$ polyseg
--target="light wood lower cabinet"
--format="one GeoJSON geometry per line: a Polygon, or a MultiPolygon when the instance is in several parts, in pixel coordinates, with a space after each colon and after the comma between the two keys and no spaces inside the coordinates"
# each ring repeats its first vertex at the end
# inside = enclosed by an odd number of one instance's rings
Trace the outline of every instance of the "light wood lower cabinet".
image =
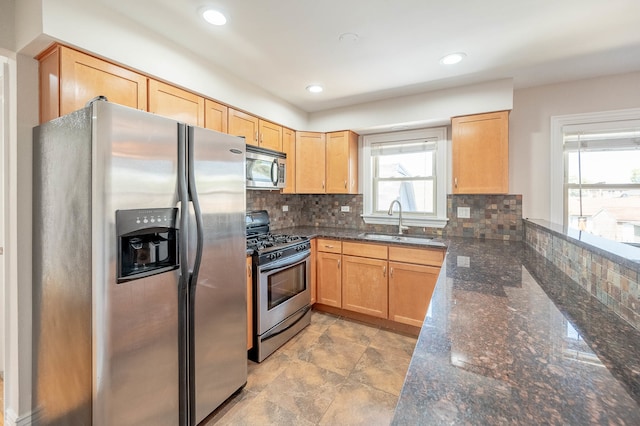
{"type": "Polygon", "coordinates": [[[317,244],[317,260],[316,258],[317,276],[316,280],[317,284],[316,292],[318,304],[319,303],[338,308],[342,307],[342,283],[341,264],[342,260],[341,251],[341,242],[336,240],[318,239],[317,244]]]}
{"type": "Polygon", "coordinates": [[[418,248],[325,239],[319,238],[317,242],[317,295],[316,302],[321,304],[354,312],[415,327],[421,327],[431,299],[444,257],[444,250],[427,248],[418,248]]]}
{"type": "Polygon", "coordinates": [[[252,257],[250,255],[246,259],[247,281],[247,351],[253,347],[253,297],[252,268],[252,257]]]}
{"type": "Polygon", "coordinates": [[[345,309],[381,318],[387,318],[388,313],[387,268],[387,260],[366,258],[353,256],[343,256],[342,277],[342,308],[345,309]]]}
{"type": "Polygon", "coordinates": [[[436,267],[396,262],[389,262],[389,319],[393,321],[402,323],[418,327],[422,326],[435,286],[441,268],[436,267]]]}

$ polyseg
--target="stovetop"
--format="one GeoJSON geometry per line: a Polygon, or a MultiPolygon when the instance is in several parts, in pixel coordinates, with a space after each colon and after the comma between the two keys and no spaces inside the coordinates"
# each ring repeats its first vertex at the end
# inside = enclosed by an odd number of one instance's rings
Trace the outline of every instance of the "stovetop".
{"type": "Polygon", "coordinates": [[[303,251],[310,249],[310,245],[309,238],[305,236],[271,233],[269,230],[269,216],[265,210],[246,212],[247,249],[254,250],[254,257],[259,264],[261,264],[294,255],[303,251]]]}
{"type": "Polygon", "coordinates": [[[259,251],[263,251],[272,248],[282,248],[294,244],[308,241],[309,238],[295,235],[279,234],[266,233],[268,234],[251,235],[247,237],[247,248],[259,251]]]}

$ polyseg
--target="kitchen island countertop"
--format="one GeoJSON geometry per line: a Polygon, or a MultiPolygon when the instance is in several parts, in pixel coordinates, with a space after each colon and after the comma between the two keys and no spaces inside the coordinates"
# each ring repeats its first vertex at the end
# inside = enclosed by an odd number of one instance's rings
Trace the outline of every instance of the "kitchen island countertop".
{"type": "MultiPolygon", "coordinates": [[[[521,242],[454,238],[445,240],[447,253],[426,318],[423,324],[396,408],[392,425],[443,424],[640,424],[640,332],[621,319],[572,281],[552,264],[521,242]]],[[[282,231],[317,237],[357,239],[361,231],[327,228],[297,227],[282,231]]]]}

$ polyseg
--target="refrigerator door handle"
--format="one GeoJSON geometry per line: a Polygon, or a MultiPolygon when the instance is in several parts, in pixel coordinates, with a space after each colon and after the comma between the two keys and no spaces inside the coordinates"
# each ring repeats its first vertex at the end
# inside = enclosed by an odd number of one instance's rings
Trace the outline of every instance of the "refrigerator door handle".
{"type": "Polygon", "coordinates": [[[180,361],[179,372],[179,426],[190,426],[190,401],[191,397],[189,393],[190,350],[188,348],[190,329],[190,322],[188,318],[189,303],[188,292],[189,275],[188,254],[188,208],[189,204],[186,171],[187,161],[186,128],[184,124],[178,123],[177,128],[178,138],[178,154],[177,187],[180,218],[179,241],[179,259],[180,269],[178,285],[179,321],[179,328],[187,332],[179,333],[179,344],[178,348],[180,361]]]}
{"type": "Polygon", "coordinates": [[[188,145],[187,154],[188,160],[187,164],[188,170],[188,187],[189,197],[193,206],[196,224],[196,238],[197,240],[195,258],[192,271],[191,269],[190,286],[192,289],[197,280],[201,263],[204,241],[203,220],[195,183],[194,156],[194,128],[190,126],[188,128],[188,145]]]}

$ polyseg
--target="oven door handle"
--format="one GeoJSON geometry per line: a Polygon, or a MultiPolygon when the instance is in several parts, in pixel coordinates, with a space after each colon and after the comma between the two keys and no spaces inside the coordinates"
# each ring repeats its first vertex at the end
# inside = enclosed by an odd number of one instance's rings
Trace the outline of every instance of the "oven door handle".
{"type": "Polygon", "coordinates": [[[310,256],[310,250],[306,250],[296,254],[267,264],[259,268],[259,273],[266,273],[292,266],[304,260],[310,256]]]}
{"type": "Polygon", "coordinates": [[[273,338],[285,332],[302,320],[309,310],[311,310],[311,306],[307,305],[299,311],[283,321],[271,330],[264,334],[265,335],[260,336],[260,340],[263,341],[273,338]]]}

